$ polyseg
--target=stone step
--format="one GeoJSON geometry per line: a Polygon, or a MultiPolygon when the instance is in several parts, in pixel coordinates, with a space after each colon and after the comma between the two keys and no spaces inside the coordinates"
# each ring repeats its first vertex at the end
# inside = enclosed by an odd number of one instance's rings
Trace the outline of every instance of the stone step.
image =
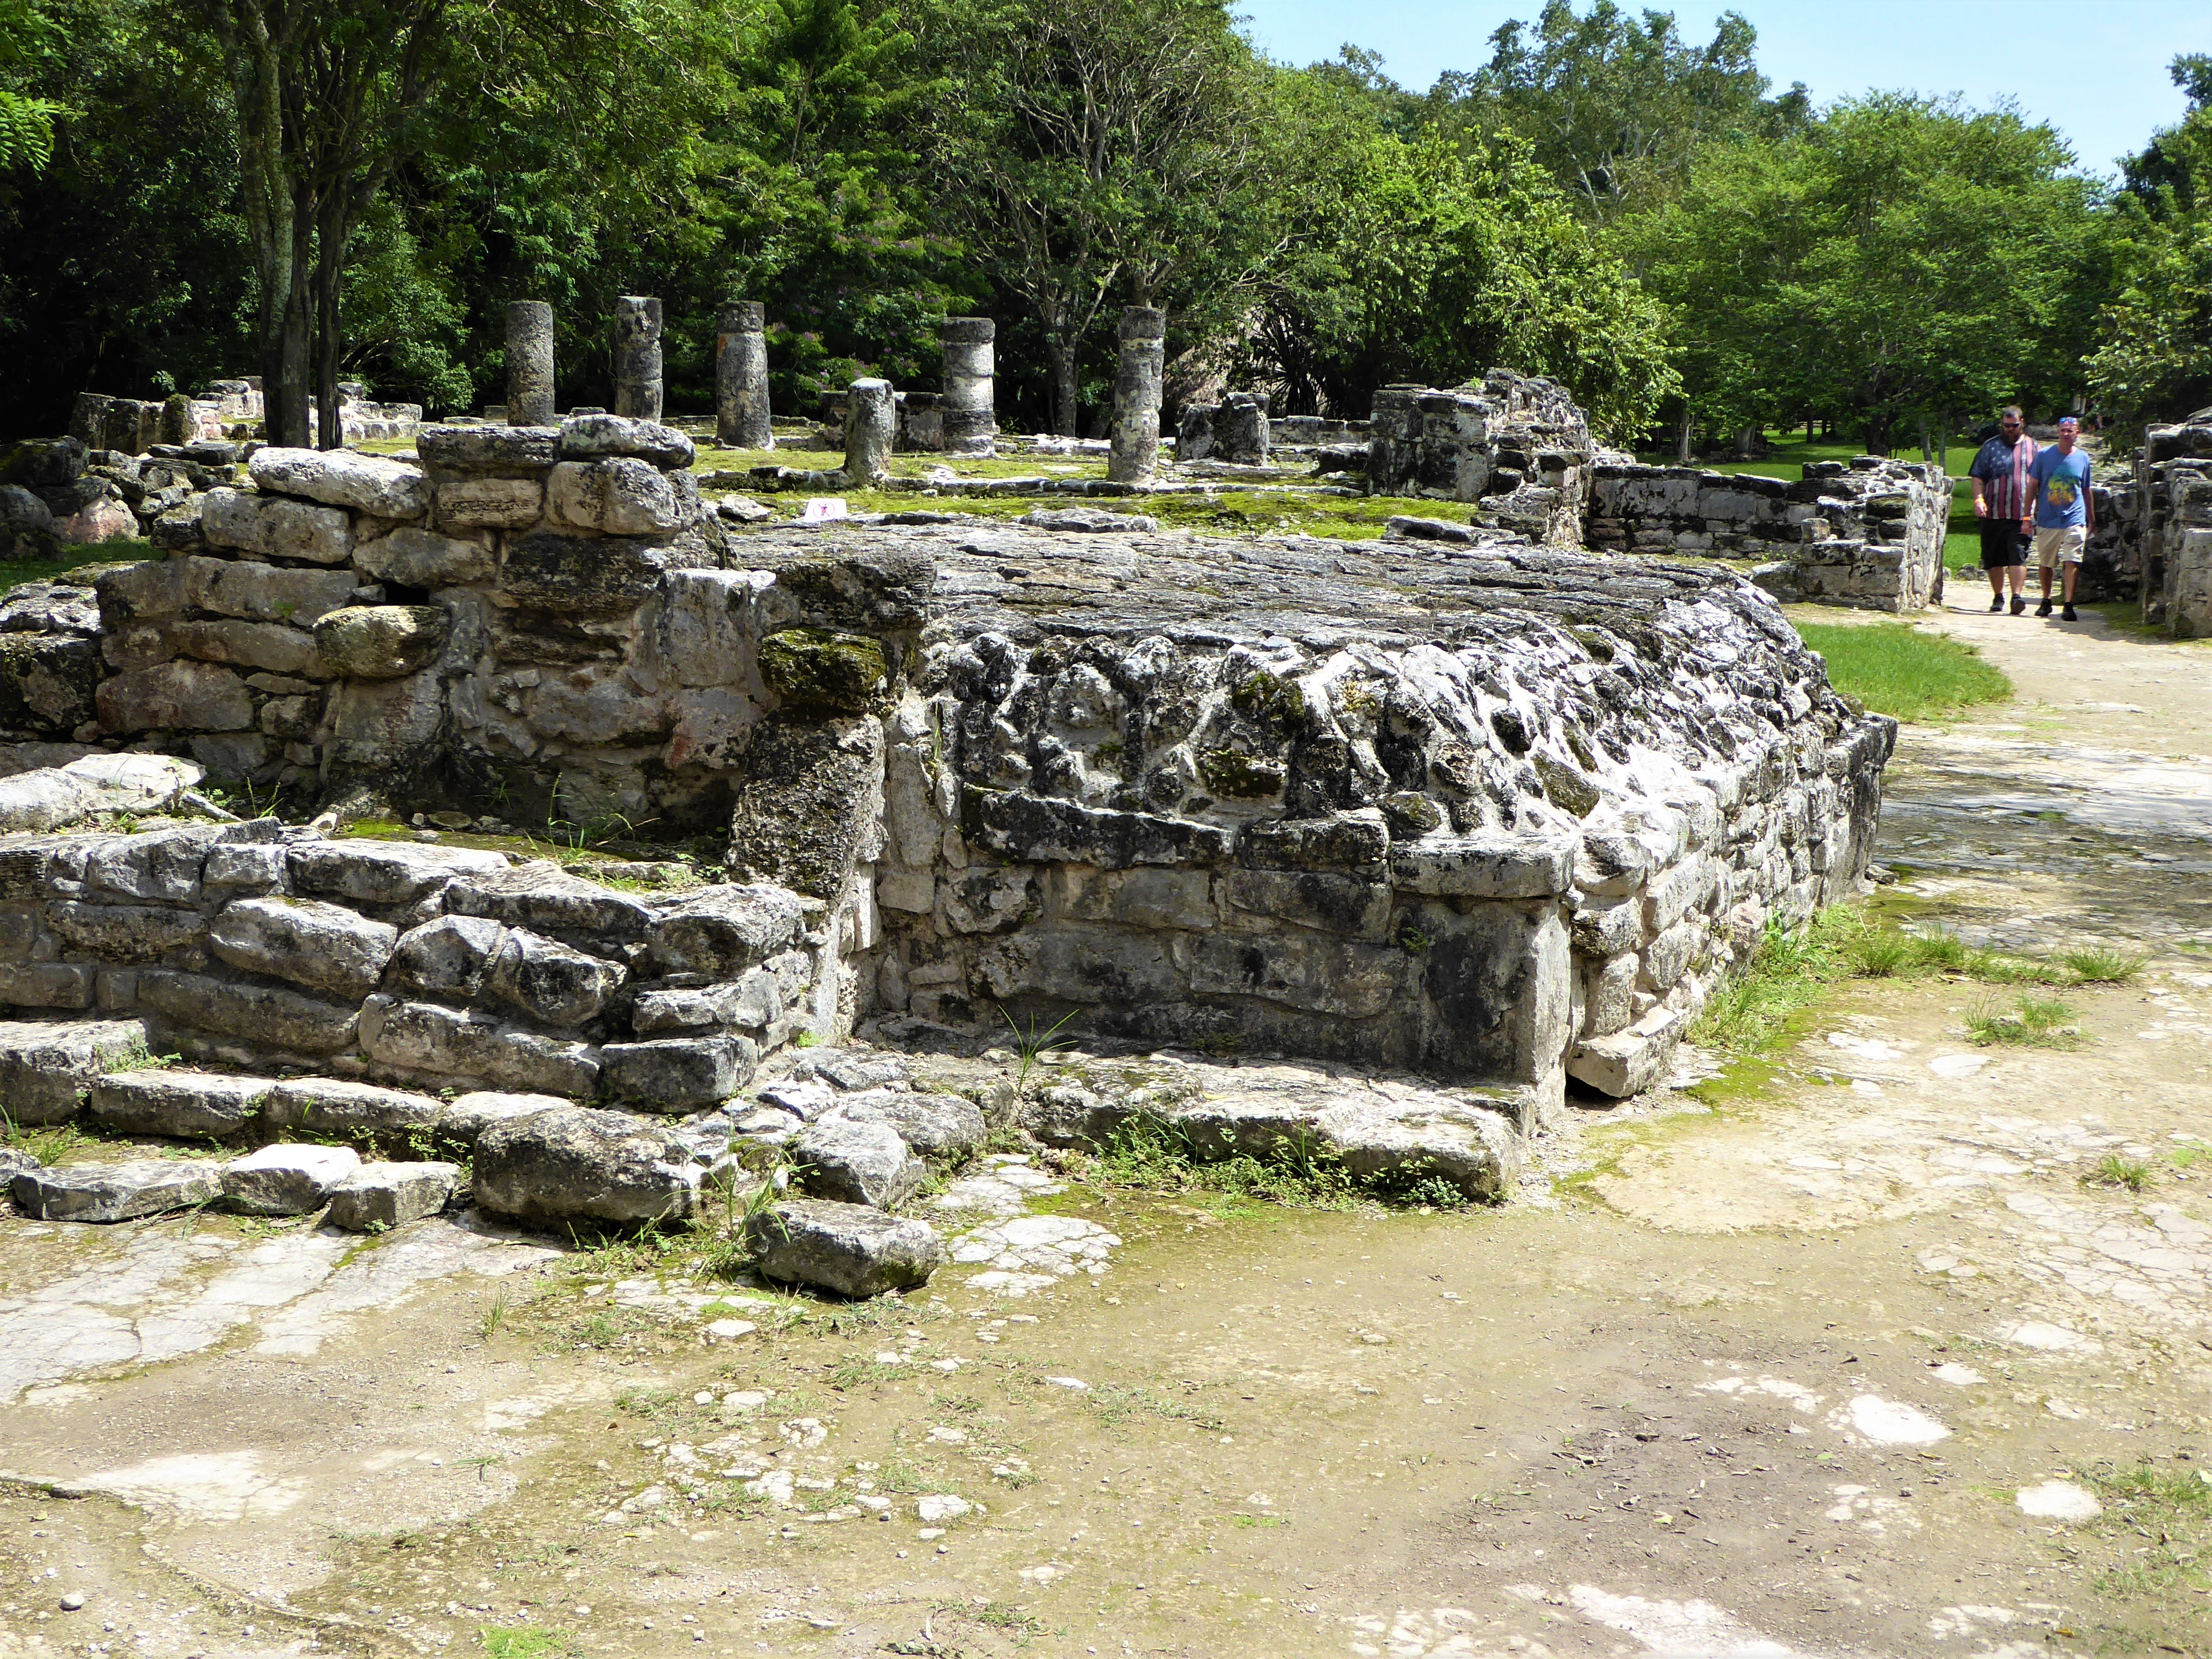
{"type": "Polygon", "coordinates": [[[147,1054],[148,1036],[144,1023],[133,1019],[105,1021],[0,1020],[0,1107],[16,1127],[44,1127],[66,1122],[75,1117],[96,1079],[147,1054]]]}

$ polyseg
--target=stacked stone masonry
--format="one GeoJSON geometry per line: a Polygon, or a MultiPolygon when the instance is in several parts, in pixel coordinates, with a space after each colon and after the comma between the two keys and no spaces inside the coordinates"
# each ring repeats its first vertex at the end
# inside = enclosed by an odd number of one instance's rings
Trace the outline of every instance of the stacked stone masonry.
{"type": "Polygon", "coordinates": [[[2140,457],[2136,550],[2143,620],[2179,638],[2212,638],[2212,410],[2183,423],[2150,427],[2140,457]]]}
{"type": "MultiPolygon", "coordinates": [[[[1846,706],[1765,596],[1733,573],[1544,550],[1485,531],[1453,544],[1219,541],[1116,522],[733,526],[700,501],[688,438],[655,423],[589,414],[550,428],[425,428],[418,466],[351,453],[261,448],[238,478],[155,520],[166,557],[14,592],[0,608],[0,730],[20,768],[133,748],[190,756],[213,773],[326,802],[658,825],[668,834],[729,827],[726,884],[640,896],[488,852],[330,839],[270,822],[64,834],[50,814],[0,845],[0,999],[42,1020],[128,1024],[196,1058],[404,1089],[478,1085],[687,1111],[734,1094],[759,1058],[802,1030],[833,1041],[867,1018],[976,1025],[1074,1011],[1088,1034],[1413,1068],[1492,1090],[1498,1110],[1524,1121],[1559,1103],[1570,1078],[1614,1095],[1650,1082],[1715,982],[1763,933],[1852,890],[1866,866],[1893,726],[1846,706]]],[[[1523,475],[1568,427],[1540,385],[1492,376],[1468,431],[1461,393],[1434,411],[1540,523],[1558,507],[1523,475]]]]}
{"type": "Polygon", "coordinates": [[[1939,468],[1863,455],[1850,462],[1808,463],[1798,482],[1680,468],[1606,463],[1594,468],[1587,530],[1589,545],[1599,550],[1750,561],[1757,566],[1753,578],[1780,598],[1898,611],[1921,609],[1941,596],[1951,485],[1939,468]]]}
{"type": "Polygon", "coordinates": [[[1475,504],[1477,526],[1521,533],[1540,544],[1580,547],[1595,446],[1584,416],[1563,387],[1547,380],[1493,369],[1480,384],[1449,390],[1401,386],[1384,387],[1375,397],[1366,471],[1370,494],[1421,496],[1475,504]]]}

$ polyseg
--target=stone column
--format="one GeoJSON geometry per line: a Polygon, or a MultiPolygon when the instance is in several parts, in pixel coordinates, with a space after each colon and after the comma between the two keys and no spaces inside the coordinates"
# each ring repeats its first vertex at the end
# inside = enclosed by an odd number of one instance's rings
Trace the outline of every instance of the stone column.
{"type": "Polygon", "coordinates": [[[556,424],[553,318],[550,304],[538,300],[512,302],[507,310],[507,422],[516,426],[546,427],[556,424]]]}
{"type": "Polygon", "coordinates": [[[1111,445],[1107,476],[1109,481],[1134,483],[1150,479],[1157,471],[1164,363],[1164,311],[1155,308],[1133,307],[1125,309],[1119,329],[1120,360],[1115,383],[1111,445]]]}
{"type": "Polygon", "coordinates": [[[716,356],[716,441],[720,447],[757,450],[773,449],[763,305],[749,300],[724,305],[718,313],[716,356]]]}
{"type": "Polygon", "coordinates": [[[854,380],[849,389],[846,431],[847,447],[843,470],[849,485],[868,486],[888,476],[888,458],[893,451],[896,437],[896,412],[893,389],[888,380],[870,378],[854,380]]]}
{"type": "Polygon", "coordinates": [[[948,454],[987,456],[994,453],[994,320],[987,317],[948,318],[940,333],[944,351],[944,448],[948,454]]]}
{"type": "Polygon", "coordinates": [[[661,303],[656,297],[626,295],[616,299],[613,323],[613,358],[614,413],[620,416],[658,422],[662,411],[661,303]]]}

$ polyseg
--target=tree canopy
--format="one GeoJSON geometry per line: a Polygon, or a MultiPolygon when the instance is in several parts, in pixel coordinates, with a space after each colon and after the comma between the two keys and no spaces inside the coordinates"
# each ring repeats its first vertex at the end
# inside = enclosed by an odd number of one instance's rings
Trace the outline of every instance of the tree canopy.
{"type": "Polygon", "coordinates": [[[1708,436],[1817,415],[1885,447],[2018,399],[2050,409],[2086,392],[2130,419],[2212,399],[2211,58],[2176,61],[2191,110],[2108,183],[2082,175],[2055,134],[2009,110],[1887,94],[1814,108],[1802,88],[1771,87],[1749,22],[1728,11],[1700,40],[1665,12],[1550,0],[1492,34],[1488,61],[1409,90],[1357,46],[1311,66],[1270,62],[1218,0],[0,0],[0,342],[15,371],[0,383],[0,430],[53,430],[77,389],[154,396],[225,373],[259,372],[271,388],[271,431],[303,442],[314,394],[331,442],[340,377],[449,413],[500,396],[507,302],[550,300],[567,401],[606,400],[608,313],[618,293],[660,295],[671,406],[707,405],[717,306],[738,296],[767,302],[775,401],[802,412],[863,372],[933,384],[941,319],[970,312],[999,319],[1001,418],[1061,430],[1095,429],[1107,404],[1120,307],[1167,309],[1173,393],[1251,385],[1286,409],[1363,416],[1377,386],[1407,380],[1449,384],[1500,366],[1560,378],[1613,439],[1708,436]]]}

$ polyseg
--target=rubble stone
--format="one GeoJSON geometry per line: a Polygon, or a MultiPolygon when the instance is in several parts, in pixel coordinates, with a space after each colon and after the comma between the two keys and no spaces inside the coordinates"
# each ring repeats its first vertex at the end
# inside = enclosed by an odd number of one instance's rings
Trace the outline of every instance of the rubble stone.
{"type": "Polygon", "coordinates": [[[933,1227],[920,1219],[893,1218],[867,1206],[824,1200],[789,1200],[755,1214],[746,1222],[746,1238],[763,1276],[780,1282],[804,1284],[860,1299],[925,1284],[946,1258],[944,1246],[933,1227]]]}

